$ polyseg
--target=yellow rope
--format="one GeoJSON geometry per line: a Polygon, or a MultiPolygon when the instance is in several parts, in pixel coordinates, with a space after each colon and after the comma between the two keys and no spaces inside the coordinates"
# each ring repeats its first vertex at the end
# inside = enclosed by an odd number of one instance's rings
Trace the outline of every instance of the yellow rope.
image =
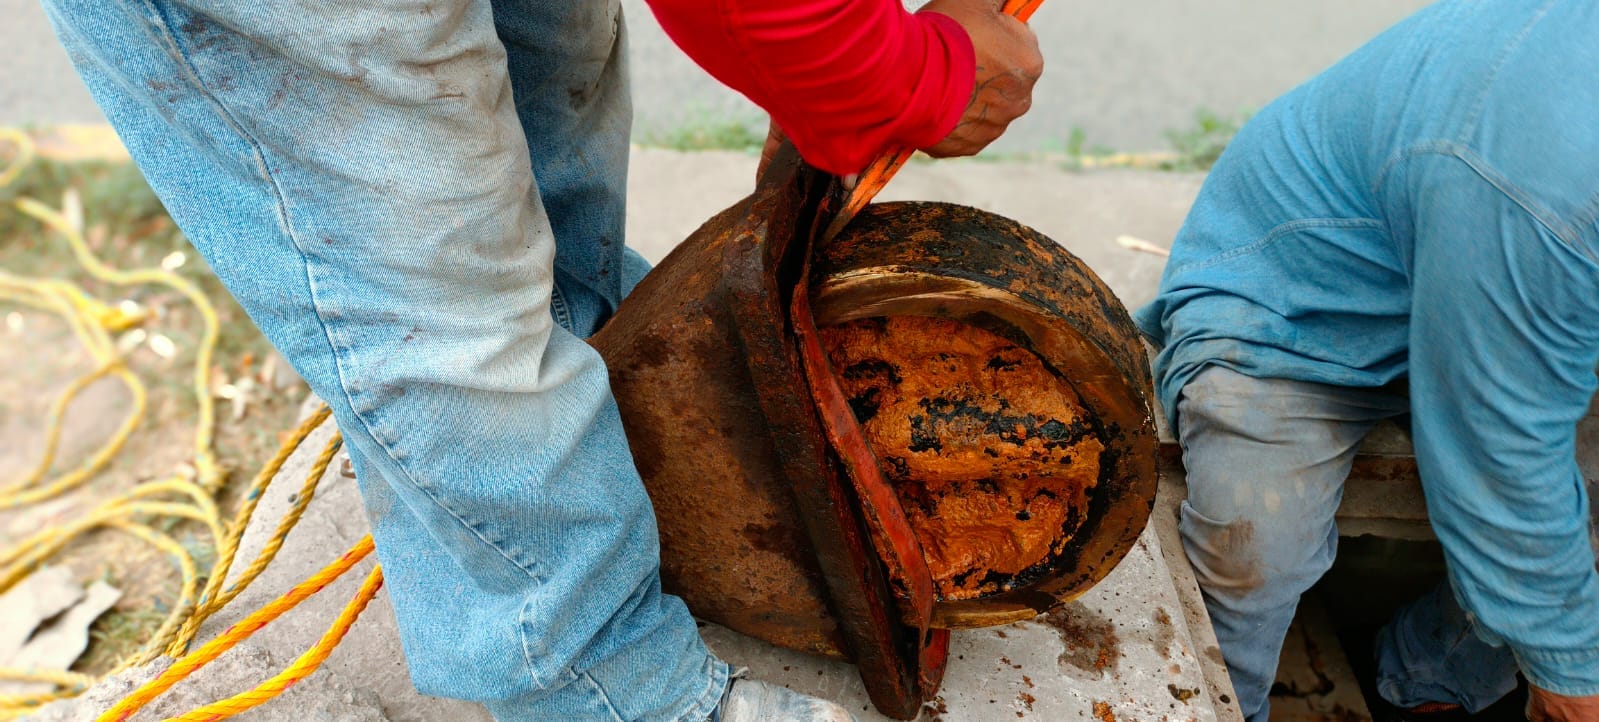
{"type": "Polygon", "coordinates": [[[105,265],[90,250],[79,229],[59,211],[30,198],[21,198],[16,201],[17,208],[63,236],[67,241],[79,263],[96,279],[112,284],[125,286],[147,284],[165,285],[181,293],[199,310],[204,326],[202,340],[197,348],[193,374],[193,383],[199,408],[194,445],[194,464],[201,485],[214,493],[221,487],[223,475],[212,448],[215,419],[209,376],[220,325],[215,310],[203,292],[187,280],[175,273],[164,269],[118,270],[105,265]]]}
{"type": "Polygon", "coordinates": [[[0,695],[0,720],[13,720],[29,714],[39,706],[52,702],[77,696],[85,691],[86,687],[71,686],[51,692],[33,695],[0,695]]]}
{"type": "Polygon", "coordinates": [[[20,669],[0,667],[0,680],[27,682],[43,682],[65,687],[87,687],[95,681],[93,677],[73,672],[45,669],[20,669]]]}
{"type": "Polygon", "coordinates": [[[16,154],[9,166],[0,172],[0,187],[8,186],[27,166],[31,164],[35,153],[35,146],[32,140],[26,133],[14,128],[0,128],[0,142],[8,143],[16,149],[16,154]]]}
{"type": "MultiPolygon", "coordinates": [[[[238,580],[219,595],[208,585],[207,598],[186,623],[168,650],[168,655],[179,656],[184,653],[201,624],[214,613],[229,603],[248,587],[271,562],[313,498],[316,487],[341,445],[341,437],[335,434],[330,440],[308,474],[293,505],[281,520],[275,532],[238,580]]],[[[237,551],[238,537],[230,534],[226,539],[231,541],[223,558],[231,562],[237,551]]],[[[213,573],[210,583],[219,586],[226,576],[226,570],[220,566],[213,573]]],[[[242,531],[242,525],[237,530],[242,531]]]]}
{"type": "MultiPolygon", "coordinates": [[[[83,535],[101,528],[129,534],[175,558],[183,584],[171,611],[140,651],[123,660],[112,673],[148,663],[164,652],[176,657],[188,649],[203,622],[237,597],[270,564],[314,497],[316,487],[343,442],[336,433],[318,456],[295,501],[255,559],[230,586],[225,584],[241,539],[266,488],[305,439],[329,418],[324,406],[300,424],[256,477],[230,522],[224,526],[215,498],[226,477],[214,454],[215,415],[209,378],[220,325],[214,309],[199,287],[165,268],[124,271],[105,266],[90,250],[81,232],[76,196],[70,193],[59,210],[27,197],[15,201],[16,208],[65,239],[78,263],[95,279],[114,286],[161,285],[179,292],[195,306],[205,325],[191,373],[199,412],[194,434],[193,480],[181,474],[144,483],[107,499],[81,517],[42,530],[0,551],[0,592],[5,591],[83,535]],[[189,548],[149,524],[157,519],[181,519],[200,523],[209,534],[218,554],[201,590],[201,572],[189,548]]],[[[119,454],[146,414],[148,395],[144,383],[128,368],[111,335],[147,322],[152,314],[136,305],[103,303],[65,280],[23,278],[0,270],[0,301],[59,316],[91,358],[94,369],[71,382],[51,404],[40,458],[26,475],[0,485],[0,511],[56,498],[89,482],[119,454]],[[71,470],[49,478],[56,464],[65,418],[74,400],[87,388],[107,376],[118,379],[130,393],[130,411],[111,437],[71,470]]],[[[179,658],[171,668],[102,717],[123,719],[172,685],[344,573],[373,549],[370,535],[334,563],[192,653],[179,658]]],[[[219,720],[263,703],[311,673],[325,660],[382,585],[381,571],[376,567],[322,639],[287,669],[253,689],[178,718],[219,720]]],[[[83,693],[97,679],[72,672],[0,669],[0,679],[48,682],[57,689],[31,695],[0,695],[0,721],[18,718],[46,703],[83,693]]],[[[36,155],[30,136],[14,129],[0,128],[0,145],[14,148],[10,164],[0,171],[0,188],[14,181],[36,155]]]]}

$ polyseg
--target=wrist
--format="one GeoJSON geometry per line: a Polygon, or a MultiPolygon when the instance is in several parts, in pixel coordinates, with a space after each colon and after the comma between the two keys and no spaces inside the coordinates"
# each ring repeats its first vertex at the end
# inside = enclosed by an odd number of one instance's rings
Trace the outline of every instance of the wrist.
{"type": "Polygon", "coordinates": [[[895,134],[895,141],[911,148],[925,148],[939,143],[954,130],[970,102],[976,81],[976,53],[974,44],[965,28],[952,17],[938,12],[922,11],[912,17],[923,27],[927,40],[927,63],[913,95],[913,105],[902,118],[908,123],[895,134]]]}

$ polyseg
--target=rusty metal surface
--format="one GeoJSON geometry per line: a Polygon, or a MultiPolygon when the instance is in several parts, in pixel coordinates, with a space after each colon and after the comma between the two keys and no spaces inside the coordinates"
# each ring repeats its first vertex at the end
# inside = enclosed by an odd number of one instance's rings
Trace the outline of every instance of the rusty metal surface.
{"type": "MultiPolygon", "coordinates": [[[[878,561],[856,560],[877,572],[871,584],[862,588],[864,599],[880,598],[885,585],[899,606],[900,624],[896,625],[884,616],[889,610],[879,603],[867,623],[882,658],[892,658],[896,664],[888,679],[866,679],[869,689],[875,684],[884,689],[870,691],[879,709],[893,716],[909,718],[918,715],[923,702],[937,694],[948,661],[949,631],[932,628],[933,582],[924,552],[911,528],[831,368],[822,346],[809,299],[815,249],[827,240],[818,230],[830,224],[826,210],[818,214],[807,242],[797,243],[799,271],[791,288],[789,327],[820,426],[829,444],[841,479],[849,482],[855,494],[855,509],[876,552],[878,561]],[[891,700],[887,706],[879,698],[891,700]]],[[[852,538],[861,538],[858,524],[852,538]]]]}
{"type": "Polygon", "coordinates": [[[1155,454],[1143,352],[1126,314],[1088,270],[1052,242],[1002,218],[947,206],[871,206],[823,253],[811,254],[812,235],[832,218],[843,198],[835,179],[803,166],[788,148],[751,197],[708,221],[646,278],[592,342],[606,359],[632,450],[656,510],[662,543],[662,584],[685,600],[696,615],[781,646],[856,661],[873,703],[886,715],[909,720],[937,690],[950,647],[947,628],[1009,622],[1037,614],[1081,593],[1110,570],[1139,536],[1153,499],[1155,454]],[[1105,441],[1098,482],[1061,553],[996,594],[958,602],[934,601],[924,556],[817,344],[816,327],[876,311],[949,318],[1015,339],[1050,364],[1095,414],[1095,435],[1105,441]],[[816,284],[804,283],[807,259],[816,261],[816,284]]]}
{"type": "Polygon", "coordinates": [[[801,362],[822,429],[861,502],[860,509],[881,562],[885,565],[891,590],[899,604],[904,623],[918,630],[928,629],[935,598],[932,579],[923,550],[909,524],[897,496],[884,477],[882,469],[830,367],[821,346],[808,301],[808,286],[801,284],[794,289],[791,316],[801,362]]]}
{"type": "Polygon", "coordinates": [[[777,190],[772,172],[764,179],[751,213],[748,233],[729,245],[723,259],[724,287],[749,372],[758,382],[753,389],[767,417],[766,434],[783,465],[783,480],[790,488],[811,541],[811,550],[828,584],[829,598],[851,656],[857,664],[874,705],[890,717],[913,719],[931,691],[918,688],[919,634],[899,623],[884,569],[865,538],[861,510],[841,478],[835,453],[828,445],[805,382],[792,327],[786,317],[788,293],[800,275],[809,237],[836,207],[842,191],[834,179],[797,164],[792,174],[777,190]]]}
{"type": "Polygon", "coordinates": [[[836,181],[801,166],[789,148],[750,198],[709,221],[651,273],[592,342],[606,359],[634,455],[656,509],[661,534],[663,585],[683,597],[695,614],[773,644],[856,661],[873,702],[885,714],[909,720],[932,691],[921,688],[919,636],[901,624],[882,566],[864,536],[858,506],[838,475],[838,465],[820,429],[786,321],[786,291],[796,277],[793,236],[808,231],[824,200],[837,199],[836,181]]]}
{"type": "Polygon", "coordinates": [[[682,596],[696,615],[781,646],[842,658],[849,654],[828,601],[828,588],[790,489],[770,481],[784,478],[783,464],[769,442],[758,434],[767,427],[723,289],[722,258],[728,243],[751,243],[749,236],[736,237],[752,206],[748,200],[711,219],[645,279],[591,343],[605,356],[636,464],[654,504],[662,545],[662,579],[667,591],[682,596]]]}
{"type": "Polygon", "coordinates": [[[994,332],[1034,352],[1073,387],[1089,411],[1105,449],[1101,454],[1099,479],[1068,543],[1050,562],[1005,590],[974,600],[940,602],[935,608],[935,625],[949,627],[987,626],[1030,618],[1082,593],[1106,575],[1136,541],[1148,518],[1155,494],[1156,438],[1150,403],[1150,377],[1141,340],[1126,311],[1092,271],[1054,242],[1015,222],[969,208],[935,203],[895,203],[870,206],[817,259],[814,305],[819,326],[866,318],[908,315],[953,319],[994,332]]]}

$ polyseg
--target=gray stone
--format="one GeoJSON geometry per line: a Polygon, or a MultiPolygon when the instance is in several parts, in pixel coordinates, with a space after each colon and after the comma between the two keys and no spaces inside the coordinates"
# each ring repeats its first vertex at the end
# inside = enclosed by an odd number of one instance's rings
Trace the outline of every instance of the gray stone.
{"type": "Polygon", "coordinates": [[[76,604],[85,595],[82,586],[73,579],[71,570],[64,566],[46,566],[24,578],[0,596],[0,666],[13,666],[14,655],[20,652],[36,628],[43,622],[76,604]]]}
{"type": "MultiPolygon", "coordinates": [[[[89,645],[89,626],[121,598],[121,591],[103,582],[96,581],[86,591],[78,590],[83,597],[65,611],[47,621],[36,629],[23,647],[8,659],[0,658],[0,665],[14,668],[67,671],[89,645]]],[[[52,684],[41,682],[12,682],[0,681],[0,695],[29,695],[46,693],[55,688],[52,684]]]]}

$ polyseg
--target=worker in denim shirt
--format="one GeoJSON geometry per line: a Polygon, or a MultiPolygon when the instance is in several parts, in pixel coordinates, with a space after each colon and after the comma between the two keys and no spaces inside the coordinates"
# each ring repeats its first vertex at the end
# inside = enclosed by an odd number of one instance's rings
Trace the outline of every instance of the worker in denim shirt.
{"type": "Polygon", "coordinates": [[[1155,362],[1159,396],[1182,442],[1190,491],[1179,521],[1185,548],[1195,568],[1244,712],[1251,722],[1264,722],[1279,652],[1300,596],[1331,566],[1337,541],[1334,516],[1357,444],[1378,420],[1409,412],[1431,524],[1446,551],[1448,584],[1400,611],[1378,637],[1378,689],[1386,700],[1412,715],[1481,710],[1513,689],[1518,669],[1532,685],[1533,720],[1599,721],[1599,581],[1589,537],[1590,503],[1574,457],[1575,426],[1595,394],[1599,339],[1599,4],[1577,0],[1450,0],[1431,6],[1266,108],[1244,128],[1216,165],[1177,239],[1157,299],[1137,315],[1140,326],[1161,350],[1155,362]],[[1393,389],[1408,376],[1409,398],[1393,389]]]}

